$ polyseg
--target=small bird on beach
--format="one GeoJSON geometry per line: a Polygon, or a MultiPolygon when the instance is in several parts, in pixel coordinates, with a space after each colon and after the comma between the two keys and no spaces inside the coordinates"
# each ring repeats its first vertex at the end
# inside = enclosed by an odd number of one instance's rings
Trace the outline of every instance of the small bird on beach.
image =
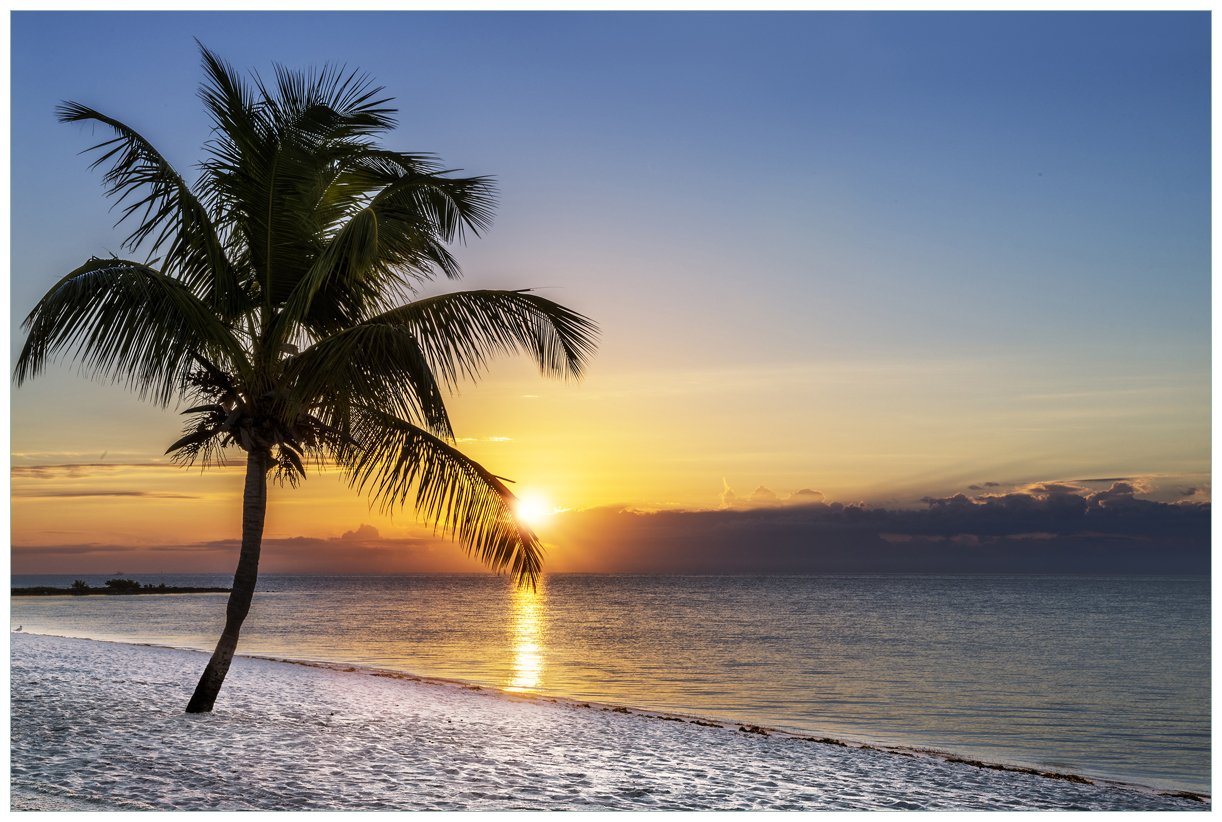
{"type": "Polygon", "coordinates": [[[23,626],[18,626],[15,631],[16,632],[21,632],[23,628],[23,626]]]}

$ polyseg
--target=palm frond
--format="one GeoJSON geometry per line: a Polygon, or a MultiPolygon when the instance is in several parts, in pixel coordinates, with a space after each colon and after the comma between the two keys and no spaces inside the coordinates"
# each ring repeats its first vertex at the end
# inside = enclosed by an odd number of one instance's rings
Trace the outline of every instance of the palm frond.
{"type": "Polygon", "coordinates": [[[141,395],[165,407],[180,389],[199,356],[238,370],[246,367],[240,345],[216,315],[184,284],[144,264],[124,260],[94,258],[64,277],[42,298],[23,323],[28,335],[16,365],[15,375],[19,385],[41,372],[51,357],[66,349],[74,349],[73,357],[102,377],[123,381],[141,395]]]}
{"type": "Polygon", "coordinates": [[[244,275],[244,287],[257,295],[267,314],[275,302],[276,277],[287,276],[293,282],[307,266],[320,245],[311,235],[309,222],[301,212],[299,191],[310,186],[317,169],[304,159],[305,151],[294,152],[288,135],[278,133],[274,115],[260,92],[261,85],[257,80],[254,87],[220,57],[199,44],[206,76],[199,93],[213,121],[213,137],[206,145],[208,156],[203,165],[203,189],[211,209],[221,215],[221,229],[228,235],[235,261],[244,275]]]}
{"type": "Polygon", "coordinates": [[[262,83],[258,84],[263,103],[282,128],[311,132],[321,140],[349,140],[386,131],[395,126],[394,109],[387,105],[392,99],[381,95],[385,87],[375,85],[367,74],[329,64],[312,71],[297,71],[276,63],[274,67],[275,81],[274,92],[262,83]]]}
{"type": "Polygon", "coordinates": [[[351,446],[341,449],[336,458],[354,487],[369,494],[387,512],[403,506],[414,491],[415,512],[446,536],[457,539],[465,551],[496,572],[509,572],[520,585],[535,586],[542,566],[542,546],[533,531],[517,521],[513,512],[514,496],[500,479],[447,443],[420,428],[375,408],[354,408],[351,446]]]}
{"type": "Polygon", "coordinates": [[[174,462],[183,465],[191,465],[200,459],[205,466],[224,464],[223,451],[227,439],[223,427],[216,421],[201,415],[184,426],[184,435],[169,446],[165,451],[165,455],[171,455],[174,462]]]}
{"type": "MultiPolygon", "coordinates": [[[[407,296],[414,284],[432,279],[437,271],[452,279],[460,276],[458,265],[443,243],[459,239],[465,226],[476,232],[489,226],[496,194],[488,178],[449,178],[438,174],[401,171],[400,176],[388,181],[363,208],[352,214],[330,239],[286,301],[279,333],[281,340],[299,322],[317,333],[327,333],[363,319],[391,304],[387,297],[407,296]]],[[[405,166],[410,155],[400,158],[405,166]]]]}
{"type": "Polygon", "coordinates": [[[385,312],[369,322],[403,324],[415,335],[436,373],[448,387],[454,388],[462,378],[475,378],[482,374],[493,355],[524,352],[533,358],[545,376],[579,378],[596,349],[598,328],[592,320],[572,310],[525,290],[473,290],[428,297],[385,312]]]}
{"type": "Polygon", "coordinates": [[[371,147],[353,158],[352,162],[384,187],[384,192],[396,196],[400,192],[407,192],[420,212],[428,217],[445,242],[464,241],[466,229],[477,237],[492,226],[497,199],[495,179],[489,176],[456,177],[460,169],[443,169],[432,155],[400,152],[371,147]]]}
{"type": "Polygon", "coordinates": [[[388,150],[373,144],[362,144],[356,149],[334,157],[316,206],[316,213],[328,236],[334,236],[346,221],[366,207],[378,192],[405,175],[444,174],[444,169],[434,155],[426,153],[411,153],[388,150]]]}
{"type": "Polygon", "coordinates": [[[181,279],[196,294],[225,314],[235,313],[243,301],[234,270],[226,256],[216,229],[204,208],[180,175],[149,141],[129,126],[80,103],[66,102],[56,108],[60,122],[95,122],[107,127],[115,136],[86,150],[98,154],[90,166],[94,168],[109,164],[103,178],[109,196],[116,198],[116,206],[121,208],[119,224],[135,216],[139,222],[123,244],[133,251],[147,240],[150,257],[165,248],[161,269],[181,279]]]}
{"type": "Polygon", "coordinates": [[[345,407],[353,405],[375,405],[406,419],[418,421],[439,436],[453,438],[453,433],[441,390],[415,337],[404,326],[387,323],[367,323],[354,326],[320,341],[285,360],[283,385],[286,398],[296,403],[285,412],[293,417],[307,409],[318,415],[333,418],[344,413],[345,407]]]}
{"type": "Polygon", "coordinates": [[[277,65],[275,82],[268,86],[256,75],[251,87],[226,64],[202,46],[208,78],[201,93],[213,115],[217,136],[209,145],[210,156],[204,166],[210,202],[227,216],[227,228],[239,242],[252,287],[258,290],[268,316],[286,300],[326,248],[328,235],[360,208],[353,203],[362,203],[373,180],[359,181],[343,170],[358,167],[354,158],[374,147],[369,137],[394,125],[389,99],[363,74],[330,67],[310,72],[296,72],[277,65]]]}
{"type": "Polygon", "coordinates": [[[211,153],[228,161],[233,166],[242,165],[244,158],[255,159],[260,156],[260,149],[265,146],[271,130],[256,104],[254,91],[231,66],[196,40],[197,45],[200,50],[205,77],[198,93],[213,122],[213,138],[208,144],[211,153]]]}

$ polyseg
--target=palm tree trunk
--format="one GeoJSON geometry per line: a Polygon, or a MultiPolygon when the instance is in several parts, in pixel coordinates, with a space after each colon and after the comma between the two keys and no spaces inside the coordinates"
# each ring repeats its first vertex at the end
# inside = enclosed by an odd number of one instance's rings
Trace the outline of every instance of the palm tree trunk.
{"type": "Polygon", "coordinates": [[[227,607],[224,630],[186,709],[188,713],[210,712],[229,669],[237,644],[242,625],[249,611],[256,585],[259,559],[267,503],[267,475],[270,463],[270,454],[262,450],[252,450],[248,455],[243,504],[242,537],[241,551],[227,607]]]}

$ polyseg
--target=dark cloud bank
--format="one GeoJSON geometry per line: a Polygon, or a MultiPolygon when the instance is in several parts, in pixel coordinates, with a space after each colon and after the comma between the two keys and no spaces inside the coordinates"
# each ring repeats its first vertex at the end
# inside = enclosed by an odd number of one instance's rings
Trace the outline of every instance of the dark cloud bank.
{"type": "Polygon", "coordinates": [[[1046,483],[1015,493],[923,499],[924,508],[910,510],[823,503],[706,511],[637,512],[625,509],[594,509],[566,515],[555,541],[563,545],[572,570],[613,570],[638,573],[692,572],[713,573],[779,572],[783,573],[886,572],[962,573],[1208,573],[1210,565],[1210,509],[1208,503],[1165,503],[1139,498],[1133,484],[1116,481],[1106,490],[1094,492],[1067,483],[1046,483]]]}

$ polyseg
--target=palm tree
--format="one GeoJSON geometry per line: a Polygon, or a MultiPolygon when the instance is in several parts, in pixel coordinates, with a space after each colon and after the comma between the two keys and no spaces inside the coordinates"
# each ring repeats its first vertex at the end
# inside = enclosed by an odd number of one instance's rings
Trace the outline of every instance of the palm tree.
{"type": "Polygon", "coordinates": [[[14,371],[18,385],[42,372],[49,360],[65,352],[99,376],[121,382],[163,408],[175,401],[190,403],[184,435],[166,449],[181,464],[218,465],[231,447],[246,452],[241,549],[222,634],[186,711],[210,712],[229,667],[255,590],[269,479],[295,486],[311,467],[335,467],[385,512],[413,501],[418,515],[492,569],[531,587],[541,570],[539,538],[513,516],[514,496],[500,478],[457,450],[443,395],[463,379],[478,377],[496,354],[520,351],[532,356],[546,376],[579,377],[594,348],[596,327],[588,318],[528,291],[465,291],[417,299],[419,284],[440,274],[452,279],[461,273],[445,245],[489,226],[495,193],[489,178],[454,176],[429,155],[390,150],[374,140],[395,125],[390,101],[365,75],[332,68],[300,73],[277,66],[273,82],[245,78],[200,44],[206,78],[199,93],[214,126],[197,182],[190,186],[146,139],[127,125],[79,103],[65,103],[56,110],[62,122],[92,122],[114,136],[93,147],[108,193],[136,225],[123,247],[133,253],[145,248],[145,261],[94,257],[56,282],[25,320],[28,335],[14,371]]]}

